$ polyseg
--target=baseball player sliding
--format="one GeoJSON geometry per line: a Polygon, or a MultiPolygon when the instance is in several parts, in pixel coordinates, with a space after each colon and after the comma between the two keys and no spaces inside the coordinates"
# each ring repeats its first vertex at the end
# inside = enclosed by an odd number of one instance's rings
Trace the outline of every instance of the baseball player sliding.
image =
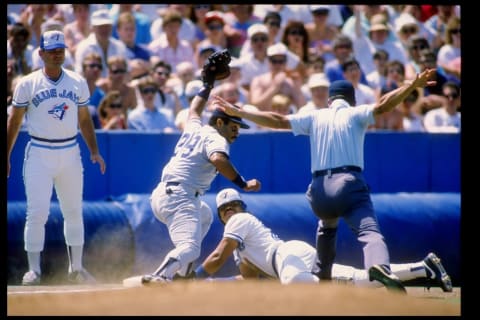
{"type": "Polygon", "coordinates": [[[163,169],[161,180],[151,195],[151,206],[156,218],[167,226],[169,234],[175,248],[168,253],[156,271],[149,275],[125,279],[124,283],[127,287],[131,281],[135,282],[139,280],[144,283],[171,281],[177,272],[182,276],[189,274],[192,264],[200,255],[201,243],[213,220],[211,210],[200,198],[210,186],[218,172],[245,191],[258,191],[261,185],[259,181],[255,179],[245,181],[229,160],[229,147],[238,137],[240,128],[250,128],[240,117],[231,117],[216,109],[210,118],[208,125],[202,126],[201,121],[201,115],[215,81],[228,77],[230,73],[229,65],[230,56],[227,50],[214,52],[207,60],[202,71],[203,87],[192,101],[186,126],[176,145],[173,156],[163,169]]]}
{"type": "Polygon", "coordinates": [[[94,129],[88,107],[90,95],[86,80],[78,74],[62,67],[65,57],[65,49],[64,34],[59,31],[46,31],[41,37],[39,54],[44,63],[44,67],[23,77],[16,86],[13,96],[13,110],[7,121],[7,178],[10,172],[10,155],[18,135],[23,117],[27,115],[28,132],[31,138],[26,147],[23,168],[23,175],[26,193],[27,208],[24,238],[29,270],[25,274],[22,281],[23,285],[41,285],[41,259],[40,255],[44,248],[45,230],[52,194],[52,187],[55,187],[64,220],[64,235],[68,250],[69,266],[68,279],[74,283],[93,282],[94,278],[85,270],[82,264],[84,233],[82,210],[83,178],[83,169],[77,137],[79,127],[90,153],[90,160],[94,163],[99,163],[102,175],[105,171],[105,163],[99,152],[94,129]]]}
{"type": "MultiPolygon", "coordinates": [[[[263,277],[277,279],[283,284],[298,282],[320,282],[319,278],[312,272],[316,257],[316,249],[305,242],[296,240],[284,241],[279,238],[257,218],[246,210],[247,206],[237,191],[230,188],[219,191],[216,197],[217,214],[220,220],[225,226],[223,236],[216,248],[195,271],[195,278],[207,278],[217,272],[232,254],[233,254],[242,276],[235,276],[230,279],[253,278],[263,277]]],[[[401,281],[405,281],[419,278],[425,279],[425,285],[429,286],[433,285],[441,287],[444,292],[452,292],[451,281],[439,259],[434,253],[430,253],[421,261],[403,264],[391,264],[392,271],[401,281]]],[[[381,273],[374,273],[340,264],[333,264],[332,277],[333,281],[352,283],[359,286],[382,287],[381,273]]]]}

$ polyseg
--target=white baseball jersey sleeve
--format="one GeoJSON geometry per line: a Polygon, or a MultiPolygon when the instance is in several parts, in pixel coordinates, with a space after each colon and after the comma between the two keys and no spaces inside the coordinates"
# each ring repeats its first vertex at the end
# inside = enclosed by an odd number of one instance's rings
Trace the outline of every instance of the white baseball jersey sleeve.
{"type": "Polygon", "coordinates": [[[272,277],[277,278],[273,265],[273,255],[276,249],[283,241],[260,221],[256,217],[249,213],[237,213],[228,220],[225,226],[223,237],[233,239],[238,242],[237,254],[242,260],[246,259],[251,263],[264,272],[272,277]]]}
{"type": "Polygon", "coordinates": [[[174,154],[163,170],[162,175],[162,181],[167,182],[171,181],[178,182],[194,190],[198,190],[203,195],[210,187],[211,183],[218,173],[215,167],[209,160],[210,156],[215,152],[221,152],[229,156],[229,144],[226,139],[217,132],[216,129],[208,125],[202,126],[200,119],[191,119],[187,124],[180,138],[175,147],[174,154]]]}
{"type": "Polygon", "coordinates": [[[27,108],[26,113],[28,133],[32,136],[47,139],[64,139],[76,136],[78,132],[78,107],[85,107],[88,105],[90,96],[88,86],[86,81],[82,76],[67,69],[62,69],[62,73],[60,77],[57,81],[53,81],[46,76],[41,68],[25,76],[20,80],[16,87],[14,92],[12,106],[19,108],[27,108]]]}

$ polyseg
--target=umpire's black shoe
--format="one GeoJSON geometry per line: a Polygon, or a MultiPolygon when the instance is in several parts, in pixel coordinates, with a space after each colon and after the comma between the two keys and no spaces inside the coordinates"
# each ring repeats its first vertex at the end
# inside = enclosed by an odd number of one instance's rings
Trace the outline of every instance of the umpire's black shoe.
{"type": "Polygon", "coordinates": [[[375,280],[383,284],[388,290],[402,293],[406,293],[406,290],[399,278],[383,265],[373,265],[368,271],[370,282],[375,280]]]}
{"type": "Polygon", "coordinates": [[[427,278],[428,280],[427,285],[427,289],[431,289],[432,284],[440,286],[444,292],[452,292],[453,289],[450,276],[447,273],[442,264],[440,259],[437,255],[433,253],[429,253],[423,260],[427,274],[427,278]]]}

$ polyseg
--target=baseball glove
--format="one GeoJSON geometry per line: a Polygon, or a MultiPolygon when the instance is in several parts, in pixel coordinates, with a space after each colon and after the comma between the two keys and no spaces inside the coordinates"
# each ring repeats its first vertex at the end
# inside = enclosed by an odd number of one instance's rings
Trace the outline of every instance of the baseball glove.
{"type": "Polygon", "coordinates": [[[201,77],[202,77],[203,84],[209,88],[213,88],[213,84],[215,80],[219,80],[227,78],[230,74],[230,69],[229,65],[231,58],[229,51],[225,49],[220,51],[215,52],[208,57],[202,69],[201,77]]]}

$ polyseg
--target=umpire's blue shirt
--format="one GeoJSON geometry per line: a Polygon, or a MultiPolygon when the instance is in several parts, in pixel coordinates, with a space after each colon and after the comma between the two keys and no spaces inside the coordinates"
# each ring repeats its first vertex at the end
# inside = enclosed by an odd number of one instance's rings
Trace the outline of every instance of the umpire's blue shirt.
{"type": "Polygon", "coordinates": [[[363,154],[365,133],[369,125],[373,124],[375,120],[373,116],[374,104],[362,105],[352,107],[344,100],[338,99],[333,101],[329,108],[321,109],[304,114],[294,114],[286,116],[290,122],[292,129],[293,135],[310,135],[311,169],[312,173],[316,171],[349,165],[360,167],[363,171],[364,163],[363,154]]]}

